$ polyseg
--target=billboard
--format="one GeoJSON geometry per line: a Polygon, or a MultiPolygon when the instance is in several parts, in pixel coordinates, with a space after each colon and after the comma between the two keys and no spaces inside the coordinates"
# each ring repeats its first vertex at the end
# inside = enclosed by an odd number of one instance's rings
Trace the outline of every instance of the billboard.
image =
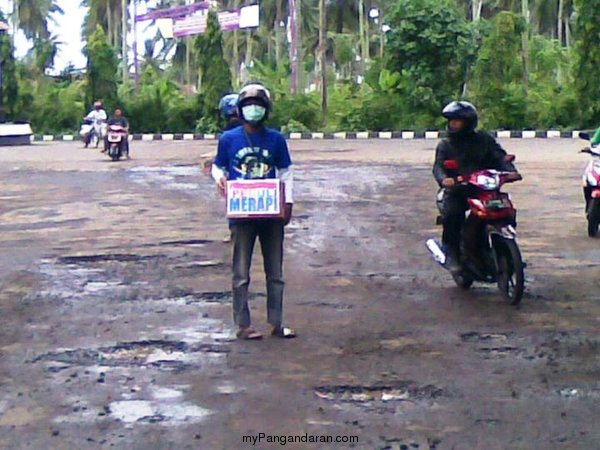
{"type": "MultiPolygon", "coordinates": [[[[244,7],[239,10],[220,12],[217,14],[220,26],[223,31],[230,31],[238,29],[242,29],[258,27],[260,20],[259,5],[253,5],[244,7]]],[[[174,21],[173,26],[173,35],[176,37],[184,37],[198,34],[202,34],[206,31],[207,17],[206,12],[202,10],[201,14],[190,16],[174,21]]]]}

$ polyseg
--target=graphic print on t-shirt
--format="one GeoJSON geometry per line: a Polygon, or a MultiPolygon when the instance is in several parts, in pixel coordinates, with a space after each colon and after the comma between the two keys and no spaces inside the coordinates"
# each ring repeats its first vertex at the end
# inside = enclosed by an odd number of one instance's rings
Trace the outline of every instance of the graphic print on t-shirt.
{"type": "Polygon", "coordinates": [[[269,150],[265,150],[258,147],[244,147],[235,153],[233,160],[233,170],[239,175],[234,178],[253,179],[260,179],[269,178],[274,169],[272,159],[273,161],[273,156],[269,150]]]}

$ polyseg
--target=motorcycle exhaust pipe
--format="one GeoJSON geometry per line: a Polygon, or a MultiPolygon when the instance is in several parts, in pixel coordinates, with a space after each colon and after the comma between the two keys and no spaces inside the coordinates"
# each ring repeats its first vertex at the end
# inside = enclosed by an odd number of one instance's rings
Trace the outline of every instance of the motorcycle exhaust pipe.
{"type": "Polygon", "coordinates": [[[446,261],[446,256],[445,254],[442,250],[437,242],[433,239],[428,239],[426,242],[426,246],[428,249],[432,254],[436,262],[437,262],[442,265],[444,265],[446,261]]]}

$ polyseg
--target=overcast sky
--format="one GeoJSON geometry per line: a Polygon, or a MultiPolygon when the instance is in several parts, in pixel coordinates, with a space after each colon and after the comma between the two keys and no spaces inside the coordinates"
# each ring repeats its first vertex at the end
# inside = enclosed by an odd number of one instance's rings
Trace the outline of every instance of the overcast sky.
{"type": "MultiPolygon", "coordinates": [[[[57,23],[55,24],[50,23],[49,28],[51,33],[57,36],[57,40],[63,44],[59,46],[58,54],[55,62],[55,68],[54,72],[59,72],[71,63],[77,68],[85,68],[86,60],[81,51],[83,49],[84,43],[81,38],[81,28],[87,9],[79,7],[80,0],[56,0],[56,3],[64,10],[64,15],[53,15],[57,23]]],[[[26,40],[21,31],[15,36],[16,56],[21,57],[25,55],[31,46],[26,40]]],[[[147,37],[154,35],[154,30],[146,30],[145,24],[140,24],[138,30],[140,35],[139,39],[141,43],[147,37]]],[[[0,0],[0,8],[6,15],[12,10],[12,0],[0,0]]],[[[145,12],[145,7],[140,7],[137,14],[145,12]]],[[[151,1],[148,5],[153,6],[151,1]]]]}

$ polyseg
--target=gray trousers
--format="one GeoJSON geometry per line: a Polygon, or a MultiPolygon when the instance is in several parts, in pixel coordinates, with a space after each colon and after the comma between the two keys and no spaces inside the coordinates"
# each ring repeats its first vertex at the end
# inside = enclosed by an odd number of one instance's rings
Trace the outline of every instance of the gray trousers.
{"type": "Polygon", "coordinates": [[[248,327],[251,323],[250,313],[248,303],[248,292],[250,281],[250,270],[254,246],[257,236],[260,242],[263,257],[267,291],[267,308],[268,322],[276,327],[282,324],[282,309],[284,285],[282,268],[283,258],[284,224],[279,220],[256,220],[254,221],[238,221],[230,225],[231,235],[233,246],[233,278],[232,282],[233,294],[233,316],[235,324],[241,327],[248,327]]]}

